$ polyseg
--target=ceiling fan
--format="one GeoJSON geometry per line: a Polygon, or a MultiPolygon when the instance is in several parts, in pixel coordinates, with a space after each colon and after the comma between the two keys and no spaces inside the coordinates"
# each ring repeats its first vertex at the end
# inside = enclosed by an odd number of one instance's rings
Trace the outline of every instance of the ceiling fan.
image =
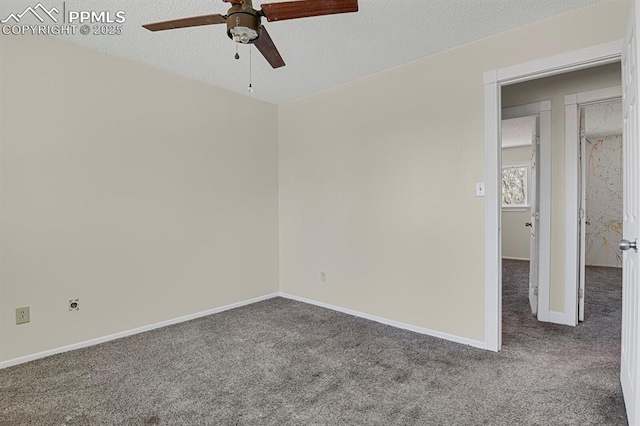
{"type": "Polygon", "coordinates": [[[273,68],[278,68],[286,65],[266,29],[261,23],[262,17],[266,17],[268,22],[324,15],[354,12],[358,12],[358,0],[301,0],[262,4],[260,10],[253,9],[252,0],[221,0],[232,4],[226,15],[216,14],[190,17],[142,25],[150,31],[157,31],[198,26],[220,24],[227,23],[227,35],[235,42],[245,44],[254,44],[273,68]]]}

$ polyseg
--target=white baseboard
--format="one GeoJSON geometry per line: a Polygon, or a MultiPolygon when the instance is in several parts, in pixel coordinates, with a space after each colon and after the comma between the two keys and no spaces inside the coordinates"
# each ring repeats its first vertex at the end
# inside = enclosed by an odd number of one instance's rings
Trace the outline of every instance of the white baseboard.
{"type": "MultiPolygon", "coordinates": [[[[69,345],[48,350],[0,362],[0,369],[6,368],[54,355],[103,343],[125,337],[180,323],[229,310],[274,298],[279,296],[285,298],[317,306],[402,329],[451,341],[483,349],[488,349],[485,342],[453,335],[376,316],[333,305],[328,304],[281,292],[282,293],[274,293],[231,304],[184,316],[100,337],[69,345]]],[[[563,316],[565,314],[555,313],[549,313],[563,316]]]]}
{"type": "Polygon", "coordinates": [[[502,256],[502,259],[508,260],[512,260],[525,261],[529,262],[531,260],[528,258],[513,257],[509,256],[502,256]]]}
{"type": "Polygon", "coordinates": [[[427,335],[482,349],[488,349],[486,342],[479,341],[432,330],[425,328],[404,323],[365,313],[325,303],[312,300],[286,293],[280,292],[281,297],[313,305],[332,310],[373,321],[398,328],[407,330],[421,334],[427,335]]]}
{"type": "Polygon", "coordinates": [[[180,317],[125,331],[61,347],[52,349],[37,353],[0,362],[0,369],[6,368],[61,353],[90,346],[149,331],[159,328],[184,322],[229,310],[267,300],[272,298],[279,297],[279,292],[270,294],[235,303],[180,317]]]}
{"type": "Polygon", "coordinates": [[[553,311],[549,311],[548,322],[557,324],[566,325],[574,325],[572,324],[568,323],[566,314],[564,313],[553,311]]]}

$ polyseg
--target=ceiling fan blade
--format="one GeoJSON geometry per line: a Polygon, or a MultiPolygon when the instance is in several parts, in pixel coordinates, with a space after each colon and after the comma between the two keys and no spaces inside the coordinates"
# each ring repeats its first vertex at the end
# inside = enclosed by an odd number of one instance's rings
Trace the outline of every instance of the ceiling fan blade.
{"type": "Polygon", "coordinates": [[[335,14],[354,12],[358,11],[358,0],[301,0],[299,1],[292,1],[261,4],[262,12],[268,21],[277,21],[315,16],[335,14]]]}
{"type": "Polygon", "coordinates": [[[151,31],[157,31],[182,28],[206,25],[209,25],[226,23],[226,17],[219,14],[215,14],[213,15],[207,15],[192,17],[178,19],[154,23],[143,25],[143,27],[151,31]]]}
{"type": "Polygon", "coordinates": [[[275,45],[264,26],[261,26],[260,35],[253,43],[273,68],[278,68],[286,65],[282,58],[275,45]]]}

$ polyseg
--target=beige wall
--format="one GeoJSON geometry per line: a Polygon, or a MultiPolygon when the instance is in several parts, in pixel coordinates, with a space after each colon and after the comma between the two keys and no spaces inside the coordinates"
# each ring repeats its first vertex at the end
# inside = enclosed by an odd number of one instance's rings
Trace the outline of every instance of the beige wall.
{"type": "Polygon", "coordinates": [[[565,172],[565,110],[564,99],[565,95],[621,85],[621,76],[620,63],[608,65],[505,87],[502,94],[503,107],[507,107],[526,104],[546,100],[552,100],[551,123],[552,190],[551,199],[551,266],[550,289],[550,310],[558,312],[564,312],[565,254],[565,172]]]}
{"type": "Polygon", "coordinates": [[[0,233],[1,237],[0,278],[0,361],[6,360],[272,293],[278,291],[277,107],[48,37],[1,37],[0,42],[0,233]],[[25,305],[31,306],[31,324],[15,326],[14,308],[25,305]],[[80,312],[68,312],[68,299],[80,297],[80,312]]]}
{"type": "Polygon", "coordinates": [[[480,341],[484,340],[484,283],[485,199],[474,197],[475,182],[484,180],[484,115],[483,72],[620,39],[624,36],[630,0],[604,2],[455,49],[323,93],[281,106],[279,116],[280,288],[284,292],[480,341]],[[328,271],[328,284],[319,284],[319,271],[328,271]]]}
{"type": "MultiPolygon", "coordinates": [[[[527,260],[530,258],[530,230],[524,224],[531,221],[530,208],[519,210],[502,209],[502,256],[506,258],[522,259],[527,260]]],[[[502,165],[519,164],[528,164],[531,160],[531,146],[524,146],[522,147],[514,147],[502,149],[502,165]]]]}

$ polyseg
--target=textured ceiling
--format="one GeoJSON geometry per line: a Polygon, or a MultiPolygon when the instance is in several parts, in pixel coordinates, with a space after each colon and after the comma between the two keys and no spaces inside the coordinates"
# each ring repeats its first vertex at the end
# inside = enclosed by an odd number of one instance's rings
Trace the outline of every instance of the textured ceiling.
{"type": "MultiPolygon", "coordinates": [[[[249,64],[248,46],[240,46],[241,60],[234,60],[235,44],[226,37],[224,25],[198,27],[153,33],[141,28],[141,24],[190,16],[217,13],[226,14],[229,4],[218,0],[146,1],[110,0],[40,0],[44,6],[67,10],[104,11],[125,11],[126,17],[122,35],[102,36],[77,34],[63,38],[111,54],[134,60],[210,84],[276,104],[284,103],[371,75],[460,45],[574,9],[596,3],[600,0],[359,0],[360,11],[356,13],[277,22],[263,22],[287,64],[284,68],[273,70],[254,49],[253,76],[254,93],[248,94],[249,64]]],[[[37,4],[38,0],[1,0],[0,5],[0,20],[37,4]]],[[[254,1],[254,7],[258,8],[262,1],[254,1]]]]}

